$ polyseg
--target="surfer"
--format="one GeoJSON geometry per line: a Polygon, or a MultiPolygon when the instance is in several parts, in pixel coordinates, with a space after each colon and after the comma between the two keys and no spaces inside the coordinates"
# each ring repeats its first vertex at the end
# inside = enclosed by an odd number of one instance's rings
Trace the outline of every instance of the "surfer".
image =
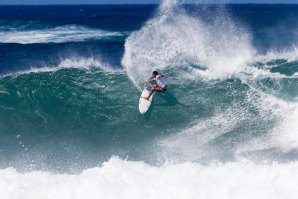
{"type": "Polygon", "coordinates": [[[152,77],[151,78],[148,82],[151,82],[156,81],[156,84],[152,85],[151,88],[150,92],[148,96],[149,97],[143,97],[144,99],[149,100],[154,91],[157,92],[166,92],[167,88],[167,85],[163,77],[166,75],[162,74],[159,75],[157,71],[153,71],[152,73],[152,77]]]}

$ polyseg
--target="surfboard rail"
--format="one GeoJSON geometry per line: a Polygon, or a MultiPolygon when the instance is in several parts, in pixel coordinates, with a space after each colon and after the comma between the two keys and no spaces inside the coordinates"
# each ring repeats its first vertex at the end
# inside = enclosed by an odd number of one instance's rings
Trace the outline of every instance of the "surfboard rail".
{"type": "Polygon", "coordinates": [[[151,85],[147,84],[142,92],[142,93],[139,100],[139,110],[141,114],[145,114],[149,109],[151,105],[154,93],[153,93],[149,99],[149,100],[144,99],[144,97],[147,97],[149,95],[151,87],[151,85]]]}

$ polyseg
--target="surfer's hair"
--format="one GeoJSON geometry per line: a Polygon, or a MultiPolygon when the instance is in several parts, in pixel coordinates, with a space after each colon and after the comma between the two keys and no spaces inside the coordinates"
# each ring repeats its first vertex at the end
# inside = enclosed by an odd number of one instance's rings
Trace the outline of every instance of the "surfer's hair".
{"type": "Polygon", "coordinates": [[[156,71],[151,72],[155,75],[158,75],[158,72],[156,71]]]}

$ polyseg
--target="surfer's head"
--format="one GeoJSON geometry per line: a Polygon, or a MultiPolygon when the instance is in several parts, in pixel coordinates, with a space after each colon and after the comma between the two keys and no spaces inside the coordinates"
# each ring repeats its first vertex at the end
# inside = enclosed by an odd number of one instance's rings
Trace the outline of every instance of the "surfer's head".
{"type": "Polygon", "coordinates": [[[153,71],[152,73],[152,77],[156,78],[155,77],[159,74],[158,73],[157,71],[153,71]]]}

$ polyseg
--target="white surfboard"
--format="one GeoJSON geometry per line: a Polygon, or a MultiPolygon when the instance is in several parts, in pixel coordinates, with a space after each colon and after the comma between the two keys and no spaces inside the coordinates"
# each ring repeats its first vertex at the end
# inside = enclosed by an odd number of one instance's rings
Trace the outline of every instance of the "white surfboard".
{"type": "Polygon", "coordinates": [[[151,85],[146,85],[143,91],[142,92],[139,102],[139,110],[141,114],[142,114],[146,113],[149,109],[150,108],[154,93],[151,96],[149,100],[144,99],[143,97],[147,97],[149,94],[150,93],[151,85]]]}

